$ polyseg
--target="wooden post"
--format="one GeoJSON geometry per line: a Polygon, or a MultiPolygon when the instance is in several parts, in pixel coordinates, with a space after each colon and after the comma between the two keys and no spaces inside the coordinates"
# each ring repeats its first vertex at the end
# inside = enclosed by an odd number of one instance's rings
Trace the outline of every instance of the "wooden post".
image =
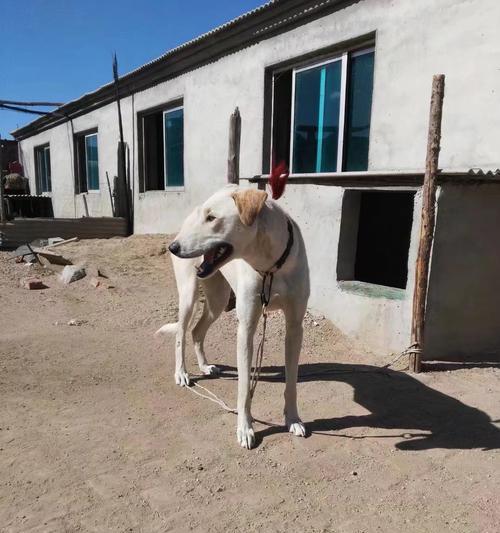
{"type": "Polygon", "coordinates": [[[118,114],[119,134],[120,139],[118,144],[117,161],[117,170],[119,187],[118,192],[115,188],[115,193],[122,195],[124,211],[126,212],[119,216],[125,216],[128,221],[128,227],[129,233],[133,233],[133,221],[132,204],[133,200],[131,195],[130,186],[128,182],[126,168],[126,146],[124,140],[121,107],[119,89],[119,82],[117,57],[115,52],[113,59],[113,75],[118,114]]]}
{"type": "Polygon", "coordinates": [[[0,222],[5,224],[6,220],[5,205],[4,194],[4,190],[3,167],[3,148],[2,139],[0,135],[0,222]]]}
{"type": "Polygon", "coordinates": [[[411,372],[421,372],[421,359],[424,335],[426,303],[428,289],[429,267],[435,227],[435,211],[438,167],[440,147],[442,114],[445,82],[445,75],[435,75],[433,79],[430,112],[425,174],[422,192],[422,204],[420,236],[416,267],[413,303],[412,332],[412,344],[409,350],[409,368],[411,372]]]}
{"type": "Polygon", "coordinates": [[[234,112],[230,115],[229,132],[229,143],[228,166],[228,176],[227,174],[228,183],[239,184],[239,169],[240,151],[241,129],[241,116],[238,107],[236,107],[234,112]]]}

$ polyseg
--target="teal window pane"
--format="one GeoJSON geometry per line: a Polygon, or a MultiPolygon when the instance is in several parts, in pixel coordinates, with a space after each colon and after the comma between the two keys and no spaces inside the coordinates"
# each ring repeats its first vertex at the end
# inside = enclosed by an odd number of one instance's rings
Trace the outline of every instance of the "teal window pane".
{"type": "Polygon", "coordinates": [[[339,127],[341,76],[341,64],[339,60],[335,62],[302,71],[296,73],[295,84],[294,118],[293,137],[293,173],[333,172],[337,170],[337,158],[339,127]]]}
{"type": "Polygon", "coordinates": [[[35,148],[36,171],[37,189],[38,194],[45,192],[51,192],[50,158],[50,148],[46,146],[35,148]]]}
{"type": "Polygon", "coordinates": [[[43,192],[51,192],[51,180],[50,157],[50,150],[48,147],[43,150],[43,164],[44,170],[43,175],[42,188],[43,192]]]}
{"type": "Polygon", "coordinates": [[[374,52],[359,55],[351,58],[347,92],[346,126],[344,141],[344,171],[362,171],[368,169],[368,155],[373,85],[374,52]]]}
{"type": "Polygon", "coordinates": [[[183,109],[177,109],[164,113],[164,123],[165,161],[165,181],[166,187],[182,187],[184,184],[184,160],[183,109]]]}
{"type": "Polygon", "coordinates": [[[85,136],[85,146],[86,170],[87,186],[88,190],[99,190],[99,182],[98,159],[98,153],[97,134],[85,136]]]}

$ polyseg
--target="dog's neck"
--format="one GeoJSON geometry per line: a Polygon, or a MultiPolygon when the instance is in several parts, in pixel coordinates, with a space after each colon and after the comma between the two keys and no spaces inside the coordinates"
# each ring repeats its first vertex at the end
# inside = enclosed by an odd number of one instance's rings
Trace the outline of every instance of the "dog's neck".
{"type": "MultiPolygon", "coordinates": [[[[243,257],[253,268],[259,272],[267,272],[273,269],[276,263],[283,254],[287,246],[290,236],[288,228],[288,219],[286,215],[282,210],[271,204],[264,207],[258,217],[257,222],[258,225],[257,230],[256,237],[247,249],[243,257]]],[[[288,261],[285,262],[280,270],[285,270],[287,266],[288,261]]]]}

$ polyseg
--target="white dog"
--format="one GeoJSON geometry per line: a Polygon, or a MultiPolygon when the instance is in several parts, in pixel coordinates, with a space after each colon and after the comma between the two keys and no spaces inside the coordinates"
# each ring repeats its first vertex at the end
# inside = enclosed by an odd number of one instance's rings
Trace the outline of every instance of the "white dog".
{"type": "Polygon", "coordinates": [[[298,226],[264,191],[229,186],[215,194],[188,216],[170,247],[179,295],[179,318],[177,323],[164,325],[157,333],[176,333],[176,353],[175,382],[182,386],[189,386],[189,378],[185,365],[185,336],[198,296],[198,283],[202,284],[205,297],[203,314],[191,332],[200,369],[205,374],[217,374],[218,368],[207,363],[203,343],[209,327],[221,314],[229,301],[231,287],[236,295],[236,310],[239,323],[237,336],[238,406],[237,438],[242,447],[251,449],[256,441],[252,426],[250,380],[255,333],[262,309],[261,297],[263,278],[266,274],[266,294],[272,281],[268,310],[282,309],[286,318],[285,363],[286,373],[285,402],[285,421],[290,432],[299,436],[305,436],[305,429],[298,414],[296,392],[296,385],[303,330],[302,325],[309,295],[309,271],[304,244],[298,226]]]}

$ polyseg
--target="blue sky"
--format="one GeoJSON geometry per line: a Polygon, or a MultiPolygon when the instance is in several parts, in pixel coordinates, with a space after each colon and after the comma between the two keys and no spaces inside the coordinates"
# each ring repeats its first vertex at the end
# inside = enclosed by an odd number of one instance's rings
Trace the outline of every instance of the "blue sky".
{"type": "MultiPolygon", "coordinates": [[[[166,51],[266,2],[265,0],[84,0],[0,0],[0,63],[2,70],[0,77],[0,99],[27,101],[42,101],[67,102],[112,80],[112,53],[117,52],[120,74],[125,73],[162,54],[166,51]]],[[[36,116],[0,110],[0,135],[10,138],[9,132],[33,120],[36,116]]]]}

